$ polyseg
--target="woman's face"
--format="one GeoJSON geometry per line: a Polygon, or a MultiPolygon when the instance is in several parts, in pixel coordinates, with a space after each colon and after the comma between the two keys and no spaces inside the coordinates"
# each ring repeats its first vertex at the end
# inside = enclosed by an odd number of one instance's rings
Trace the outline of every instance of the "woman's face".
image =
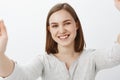
{"type": "Polygon", "coordinates": [[[51,15],[49,19],[49,30],[54,41],[57,42],[58,45],[65,46],[69,46],[73,44],[74,44],[74,40],[76,36],[77,28],[76,23],[73,18],[70,14],[70,13],[65,10],[60,10],[56,12],[51,15]]]}

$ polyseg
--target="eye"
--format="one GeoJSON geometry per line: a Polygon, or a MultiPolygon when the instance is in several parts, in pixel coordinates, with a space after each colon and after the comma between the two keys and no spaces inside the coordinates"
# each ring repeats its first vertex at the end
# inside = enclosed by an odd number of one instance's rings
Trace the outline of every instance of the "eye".
{"type": "Polygon", "coordinates": [[[52,28],[57,28],[59,26],[57,25],[51,25],[52,28]]]}
{"type": "Polygon", "coordinates": [[[72,23],[69,22],[67,22],[63,25],[70,25],[72,23]]]}

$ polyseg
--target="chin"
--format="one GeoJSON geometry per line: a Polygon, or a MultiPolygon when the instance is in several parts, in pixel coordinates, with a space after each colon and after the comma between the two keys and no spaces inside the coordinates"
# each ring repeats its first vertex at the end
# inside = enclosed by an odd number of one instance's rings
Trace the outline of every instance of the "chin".
{"type": "Polygon", "coordinates": [[[59,43],[57,44],[63,47],[68,47],[72,45],[72,43],[66,43],[68,42],[64,43],[59,43]]]}

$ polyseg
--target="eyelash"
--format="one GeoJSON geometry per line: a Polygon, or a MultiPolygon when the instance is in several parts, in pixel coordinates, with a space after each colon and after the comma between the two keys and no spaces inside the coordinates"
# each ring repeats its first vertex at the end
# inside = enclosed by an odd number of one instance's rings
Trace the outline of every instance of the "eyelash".
{"type": "Polygon", "coordinates": [[[63,25],[68,25],[72,23],[69,22],[67,22],[63,25]]]}
{"type": "Polygon", "coordinates": [[[57,25],[54,25],[50,27],[55,28],[59,26],[57,25]]]}

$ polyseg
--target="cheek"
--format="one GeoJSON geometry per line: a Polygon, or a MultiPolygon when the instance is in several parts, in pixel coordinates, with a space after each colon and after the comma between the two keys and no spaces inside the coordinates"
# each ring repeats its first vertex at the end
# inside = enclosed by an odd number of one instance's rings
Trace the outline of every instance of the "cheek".
{"type": "Polygon", "coordinates": [[[76,34],[77,32],[77,28],[73,27],[75,28],[71,28],[70,31],[71,33],[76,34]]]}
{"type": "Polygon", "coordinates": [[[74,33],[73,31],[75,38],[77,34],[77,30],[74,30],[74,33]]]}
{"type": "Polygon", "coordinates": [[[75,38],[77,34],[77,29],[72,29],[71,31],[73,38],[75,38]]]}
{"type": "Polygon", "coordinates": [[[69,28],[72,33],[76,33],[78,28],[77,29],[76,24],[74,24],[69,27],[69,28]]]}
{"type": "Polygon", "coordinates": [[[51,29],[50,32],[50,33],[52,37],[53,39],[56,34],[56,31],[51,29]]]}

